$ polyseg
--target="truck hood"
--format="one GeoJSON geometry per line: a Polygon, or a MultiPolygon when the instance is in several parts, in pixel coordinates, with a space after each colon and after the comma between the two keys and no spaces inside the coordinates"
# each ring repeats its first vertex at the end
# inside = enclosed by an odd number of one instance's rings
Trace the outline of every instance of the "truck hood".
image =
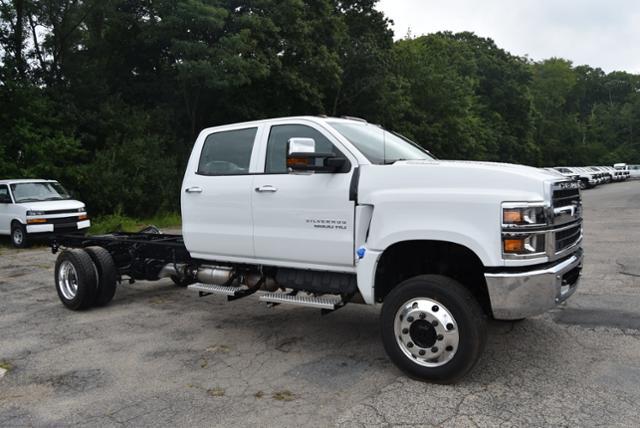
{"type": "Polygon", "coordinates": [[[34,211],[48,211],[67,210],[71,210],[85,207],[85,204],[77,200],[57,200],[53,201],[29,202],[17,203],[17,204],[29,210],[34,211]]]}
{"type": "Polygon", "coordinates": [[[490,193],[501,195],[504,201],[540,201],[548,197],[549,185],[544,183],[564,180],[560,176],[537,168],[513,164],[489,162],[462,161],[422,160],[400,161],[392,165],[366,165],[367,173],[362,175],[362,182],[364,188],[372,191],[388,189],[401,189],[405,191],[411,189],[427,192],[460,191],[464,193],[477,191],[481,193],[490,193]]]}

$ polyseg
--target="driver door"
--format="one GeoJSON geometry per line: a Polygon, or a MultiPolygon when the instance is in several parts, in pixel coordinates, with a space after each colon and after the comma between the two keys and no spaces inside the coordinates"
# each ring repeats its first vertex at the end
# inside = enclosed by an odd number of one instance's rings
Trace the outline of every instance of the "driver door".
{"type": "Polygon", "coordinates": [[[270,261],[274,264],[340,271],[350,271],[354,265],[354,224],[355,202],[349,199],[349,186],[356,160],[351,161],[335,143],[330,135],[314,124],[291,123],[273,125],[265,132],[268,138],[264,147],[264,173],[254,175],[252,195],[255,255],[257,259],[270,261]],[[287,145],[292,138],[314,139],[316,152],[334,153],[340,157],[345,157],[348,165],[344,172],[289,172],[286,165],[287,145]]]}

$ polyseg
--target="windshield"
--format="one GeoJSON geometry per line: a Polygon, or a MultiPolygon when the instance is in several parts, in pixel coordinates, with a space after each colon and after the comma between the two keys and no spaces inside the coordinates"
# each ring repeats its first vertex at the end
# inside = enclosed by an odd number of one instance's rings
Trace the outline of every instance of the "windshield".
{"type": "Polygon", "coordinates": [[[335,129],[352,143],[368,160],[374,164],[391,164],[400,160],[433,160],[433,156],[416,144],[398,134],[387,131],[376,125],[366,123],[342,122],[329,122],[335,129]]]}
{"type": "Polygon", "coordinates": [[[11,184],[11,189],[16,203],[25,202],[33,202],[72,199],[68,192],[64,189],[62,185],[56,182],[32,182],[30,183],[21,183],[11,184]]]}

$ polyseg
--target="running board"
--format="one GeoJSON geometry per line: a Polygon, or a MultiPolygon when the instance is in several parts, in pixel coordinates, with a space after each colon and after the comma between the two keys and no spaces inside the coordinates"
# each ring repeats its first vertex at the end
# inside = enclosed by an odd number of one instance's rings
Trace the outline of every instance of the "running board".
{"type": "Polygon", "coordinates": [[[289,304],[330,310],[334,310],[343,305],[343,302],[340,296],[321,296],[321,297],[293,295],[279,292],[268,292],[260,295],[259,300],[264,302],[273,303],[289,304]]]}
{"type": "Polygon", "coordinates": [[[199,292],[201,296],[209,294],[215,294],[228,296],[232,297],[237,295],[249,289],[245,287],[236,287],[219,285],[211,284],[195,283],[186,287],[190,290],[199,292]]]}

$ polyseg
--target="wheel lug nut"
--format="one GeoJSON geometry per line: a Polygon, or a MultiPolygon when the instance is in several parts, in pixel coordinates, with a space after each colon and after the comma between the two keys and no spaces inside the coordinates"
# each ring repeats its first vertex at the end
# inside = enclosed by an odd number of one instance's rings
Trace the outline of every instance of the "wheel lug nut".
{"type": "Polygon", "coordinates": [[[407,345],[408,348],[412,348],[413,347],[413,343],[412,342],[408,342],[407,345]]]}
{"type": "Polygon", "coordinates": [[[424,354],[425,356],[425,351],[424,350],[420,350],[419,353],[419,355],[423,356],[424,354]]]}
{"type": "Polygon", "coordinates": [[[453,350],[453,347],[452,346],[448,346],[444,349],[449,352],[453,350]]]}
{"type": "Polygon", "coordinates": [[[402,334],[408,334],[409,330],[407,328],[403,328],[405,329],[402,329],[402,334]]]}
{"type": "Polygon", "coordinates": [[[431,348],[431,352],[433,353],[437,353],[438,351],[438,347],[435,346],[431,348]]]}
{"type": "Polygon", "coordinates": [[[455,326],[451,323],[448,323],[446,326],[447,330],[452,330],[454,327],[455,326]]]}
{"type": "Polygon", "coordinates": [[[437,339],[439,341],[443,340],[443,336],[442,334],[438,334],[437,339]]]}
{"type": "Polygon", "coordinates": [[[438,326],[438,322],[439,321],[435,320],[431,322],[433,323],[431,324],[435,327],[438,326]]]}
{"type": "Polygon", "coordinates": [[[426,315],[425,313],[420,313],[419,318],[421,319],[425,319],[426,315]]]}
{"type": "Polygon", "coordinates": [[[434,312],[437,312],[439,309],[440,308],[436,305],[435,304],[432,308],[433,313],[434,312]]]}
{"type": "Polygon", "coordinates": [[[412,316],[408,316],[410,317],[407,317],[407,321],[410,323],[414,321],[414,318],[412,316]]]}

